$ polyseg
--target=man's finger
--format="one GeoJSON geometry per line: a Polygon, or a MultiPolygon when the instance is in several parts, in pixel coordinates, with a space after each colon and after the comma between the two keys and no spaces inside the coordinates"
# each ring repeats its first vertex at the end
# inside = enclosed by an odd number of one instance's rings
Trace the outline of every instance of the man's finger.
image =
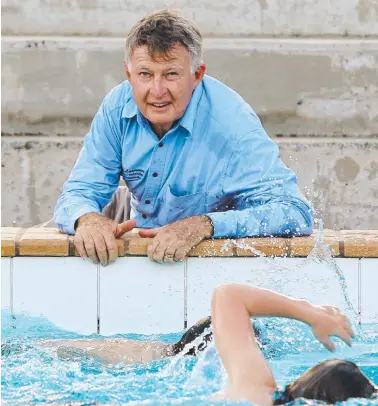
{"type": "Polygon", "coordinates": [[[157,245],[154,251],[152,256],[154,261],[158,262],[159,263],[163,263],[164,261],[164,257],[167,246],[164,243],[160,242],[159,245],[157,245]]]}
{"type": "Polygon", "coordinates": [[[184,261],[187,257],[187,253],[186,250],[182,249],[177,249],[175,253],[175,259],[174,257],[175,262],[180,262],[184,261]]]}
{"type": "Polygon", "coordinates": [[[107,249],[104,238],[102,234],[97,233],[92,236],[94,241],[95,247],[96,252],[100,262],[104,267],[108,264],[108,254],[107,249]]]}
{"type": "Polygon", "coordinates": [[[118,224],[115,232],[115,236],[116,238],[120,238],[122,235],[136,227],[136,220],[134,219],[130,220],[128,220],[120,224],[118,224]]]}
{"type": "Polygon", "coordinates": [[[100,262],[96,252],[95,243],[91,234],[84,234],[83,232],[83,237],[85,249],[89,257],[92,261],[94,264],[98,264],[100,262]]]}
{"type": "Polygon", "coordinates": [[[160,243],[159,240],[153,239],[151,243],[148,245],[147,250],[147,254],[150,260],[153,261],[154,261],[153,255],[156,248],[159,244],[160,243]]]}
{"type": "Polygon", "coordinates": [[[172,263],[176,262],[175,259],[175,252],[176,250],[169,247],[167,247],[167,248],[164,255],[163,261],[166,263],[172,263]]]}
{"type": "Polygon", "coordinates": [[[108,263],[110,264],[115,262],[115,261],[118,257],[118,246],[116,238],[111,234],[108,233],[104,235],[104,238],[108,255],[108,263]]]}
{"type": "Polygon", "coordinates": [[[144,238],[152,238],[156,236],[158,234],[159,228],[154,228],[152,229],[143,229],[139,230],[139,235],[144,238]]]}
{"type": "Polygon", "coordinates": [[[88,255],[85,249],[84,242],[82,235],[80,233],[76,233],[74,237],[74,244],[80,256],[84,259],[88,258],[88,255]]]}

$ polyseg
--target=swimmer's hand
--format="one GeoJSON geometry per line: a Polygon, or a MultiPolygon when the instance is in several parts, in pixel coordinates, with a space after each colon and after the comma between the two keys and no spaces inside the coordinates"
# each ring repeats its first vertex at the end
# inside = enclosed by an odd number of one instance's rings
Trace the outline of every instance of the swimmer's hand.
{"type": "Polygon", "coordinates": [[[341,312],[338,308],[326,305],[322,306],[315,306],[314,304],[311,314],[309,322],[314,335],[329,351],[334,352],[335,350],[335,344],[330,340],[330,336],[336,336],[343,340],[348,346],[352,346],[352,339],[355,335],[350,322],[346,315],[341,312]]]}
{"type": "Polygon", "coordinates": [[[160,263],[166,262],[170,263],[182,261],[186,258],[190,250],[203,240],[212,237],[214,232],[212,223],[209,217],[205,215],[199,215],[180,220],[162,227],[153,229],[146,229],[138,231],[140,236],[152,238],[151,242],[148,246],[147,253],[150,260],[160,263]]]}

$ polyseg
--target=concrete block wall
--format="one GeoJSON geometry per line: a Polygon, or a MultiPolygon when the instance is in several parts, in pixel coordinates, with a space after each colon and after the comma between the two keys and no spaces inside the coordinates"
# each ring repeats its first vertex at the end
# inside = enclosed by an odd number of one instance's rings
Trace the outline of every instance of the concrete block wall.
{"type": "Polygon", "coordinates": [[[28,226],[51,219],[55,202],[81,147],[82,139],[105,93],[123,79],[122,65],[124,38],[134,22],[148,12],[166,7],[181,9],[196,21],[204,35],[205,60],[209,74],[221,80],[241,94],[258,113],[271,137],[279,143],[284,161],[297,172],[301,188],[313,202],[326,227],[337,229],[378,229],[378,167],[378,4],[376,0],[317,1],[239,0],[204,1],[195,5],[185,0],[157,0],[146,2],[123,0],[3,0],[2,5],[2,194],[2,226],[28,226]]]}
{"type": "Polygon", "coordinates": [[[126,0],[2,0],[2,30],[4,35],[64,35],[117,36],[124,37],[134,23],[148,13],[163,8],[176,8],[184,10],[188,16],[195,21],[205,36],[331,36],[369,36],[378,35],[378,6],[376,0],[307,0],[236,0],[205,0],[194,2],[187,0],[152,0],[146,1],[126,0]]]}

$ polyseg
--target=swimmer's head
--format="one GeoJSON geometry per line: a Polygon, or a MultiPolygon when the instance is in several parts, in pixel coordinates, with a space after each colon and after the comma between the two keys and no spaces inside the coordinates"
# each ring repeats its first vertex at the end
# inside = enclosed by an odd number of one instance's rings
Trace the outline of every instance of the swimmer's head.
{"type": "MultiPolygon", "coordinates": [[[[200,352],[205,350],[210,342],[213,340],[213,334],[210,329],[211,325],[211,316],[202,319],[190,328],[187,331],[179,341],[171,347],[173,355],[180,353],[184,350],[184,355],[190,355],[195,356],[200,352]],[[201,336],[197,341],[196,339],[201,336]]],[[[253,326],[256,338],[259,345],[260,346],[259,338],[260,334],[260,330],[253,326]]]]}
{"type": "Polygon", "coordinates": [[[178,354],[185,350],[184,355],[196,355],[207,348],[208,343],[212,341],[213,335],[211,330],[204,334],[205,330],[210,329],[211,323],[211,315],[198,322],[190,328],[187,331],[183,336],[180,341],[173,345],[172,348],[174,354],[178,354]],[[198,342],[193,342],[200,336],[202,336],[198,342]],[[193,343],[193,345],[189,344],[193,343]]]}
{"type": "Polygon", "coordinates": [[[362,372],[357,365],[352,362],[343,360],[327,360],[308,370],[294,382],[288,385],[282,395],[274,400],[275,405],[284,404],[293,401],[298,398],[303,398],[323,401],[331,404],[344,401],[350,398],[369,398],[378,393],[378,389],[362,372]]]}

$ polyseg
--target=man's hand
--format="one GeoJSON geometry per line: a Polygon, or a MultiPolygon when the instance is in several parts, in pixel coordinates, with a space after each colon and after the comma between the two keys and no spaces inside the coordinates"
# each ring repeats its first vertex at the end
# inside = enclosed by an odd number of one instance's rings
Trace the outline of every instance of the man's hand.
{"type": "Polygon", "coordinates": [[[335,350],[335,344],[330,340],[330,336],[336,336],[340,338],[349,346],[351,346],[353,338],[355,334],[349,320],[337,307],[327,306],[315,306],[315,311],[311,317],[311,321],[310,324],[314,335],[329,351],[334,352],[335,350]]]}
{"type": "Polygon", "coordinates": [[[148,237],[153,238],[147,249],[148,257],[152,260],[161,263],[166,262],[171,263],[184,260],[190,250],[205,238],[211,238],[214,232],[212,223],[209,217],[205,215],[200,215],[183,219],[160,228],[139,230],[140,237],[148,237]]]}
{"type": "Polygon", "coordinates": [[[136,227],[136,220],[128,220],[118,225],[114,220],[109,219],[102,215],[97,213],[88,213],[79,218],[74,239],[74,244],[82,258],[91,258],[92,262],[96,264],[100,263],[105,266],[114,262],[118,257],[118,248],[116,238],[120,238],[125,233],[136,227]]]}

